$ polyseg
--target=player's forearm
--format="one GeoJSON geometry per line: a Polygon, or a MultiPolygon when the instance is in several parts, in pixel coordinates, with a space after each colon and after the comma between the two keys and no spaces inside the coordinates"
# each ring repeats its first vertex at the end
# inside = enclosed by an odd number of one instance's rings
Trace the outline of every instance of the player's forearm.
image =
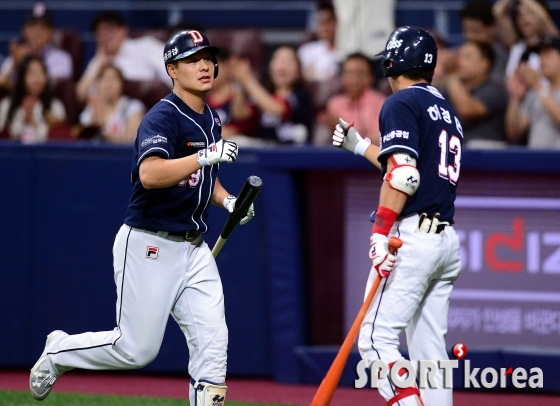
{"type": "Polygon", "coordinates": [[[372,230],[372,235],[376,238],[386,239],[390,233],[393,226],[404,206],[408,197],[403,193],[390,187],[388,182],[384,181],[381,188],[380,199],[380,203],[376,212],[375,221],[372,230]],[[380,236],[385,236],[384,238],[380,236]]]}
{"type": "Polygon", "coordinates": [[[139,170],[140,181],[145,189],[152,189],[170,187],[176,185],[200,169],[201,165],[197,161],[197,156],[194,154],[183,158],[175,159],[165,159],[154,156],[149,157],[142,161],[139,170]]]}
{"type": "Polygon", "coordinates": [[[372,144],[368,146],[368,147],[365,151],[364,156],[367,160],[379,169],[381,170],[381,164],[377,159],[379,155],[380,149],[377,145],[372,144]]]}
{"type": "Polygon", "coordinates": [[[407,200],[408,196],[404,193],[400,191],[394,189],[390,187],[387,181],[384,181],[381,188],[379,206],[384,207],[390,209],[398,214],[400,214],[407,200]]]}
{"type": "Polygon", "coordinates": [[[224,207],[223,204],[224,200],[229,194],[226,189],[222,186],[218,178],[216,178],[216,180],[214,188],[211,199],[212,204],[213,204],[220,207],[224,207]]]}

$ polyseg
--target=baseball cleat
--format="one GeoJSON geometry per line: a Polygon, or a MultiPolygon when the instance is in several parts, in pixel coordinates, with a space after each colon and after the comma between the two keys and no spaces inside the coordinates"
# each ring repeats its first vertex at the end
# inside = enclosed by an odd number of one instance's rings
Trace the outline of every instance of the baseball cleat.
{"type": "Polygon", "coordinates": [[[46,398],[50,392],[58,376],[51,372],[48,367],[46,356],[51,345],[56,342],[69,335],[59,329],[50,333],[47,337],[45,348],[41,356],[31,370],[29,383],[31,392],[35,400],[42,400],[46,398]]]}

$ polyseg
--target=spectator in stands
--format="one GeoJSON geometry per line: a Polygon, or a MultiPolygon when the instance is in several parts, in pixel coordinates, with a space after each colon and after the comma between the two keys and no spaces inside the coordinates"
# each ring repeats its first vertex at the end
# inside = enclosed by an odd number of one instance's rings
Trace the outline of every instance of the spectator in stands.
{"type": "MultiPolygon", "coordinates": [[[[497,29],[492,9],[493,4],[486,0],[471,0],[461,11],[461,19],[463,36],[466,41],[475,41],[490,44],[493,48],[495,57],[491,72],[492,79],[503,81],[508,57],[508,52],[497,38],[497,29]]],[[[438,59],[439,57],[439,49],[438,51],[438,59]]]]}
{"type": "Polygon", "coordinates": [[[96,138],[113,143],[134,143],[138,127],[145,113],[145,106],[138,100],[129,98],[124,93],[125,82],[121,71],[113,65],[108,64],[101,68],[96,83],[97,93],[90,98],[86,107],[80,116],[80,124],[85,128],[85,132],[96,138]]]}
{"type": "Polygon", "coordinates": [[[316,40],[303,44],[298,50],[298,56],[302,65],[302,71],[304,79],[310,81],[322,81],[332,79],[338,74],[339,66],[335,45],[335,40],[337,20],[333,5],[329,3],[322,3],[319,7],[316,17],[317,26],[316,33],[316,40]]]}
{"type": "Polygon", "coordinates": [[[502,147],[506,145],[506,139],[504,127],[504,116],[508,101],[506,88],[499,82],[494,81],[490,74],[494,60],[494,54],[492,46],[484,42],[468,41],[459,48],[458,55],[458,67],[456,73],[447,76],[445,88],[441,91],[457,112],[462,124],[463,134],[466,146],[471,148],[502,147]]]}
{"type": "Polygon", "coordinates": [[[15,83],[10,96],[3,99],[0,103],[0,130],[3,135],[23,143],[30,143],[45,142],[61,128],[68,129],[65,125],[66,115],[64,107],[60,100],[52,97],[49,90],[49,80],[46,66],[41,57],[31,55],[24,58],[18,67],[15,83]]]}
{"type": "Polygon", "coordinates": [[[325,114],[319,117],[319,121],[331,128],[331,133],[338,122],[338,118],[341,117],[348,122],[353,121],[356,129],[360,134],[369,138],[378,146],[379,140],[379,115],[386,96],[373,89],[374,76],[371,61],[364,55],[360,53],[355,53],[348,56],[342,65],[341,78],[342,93],[331,97],[328,102],[325,114]]]}
{"type": "Polygon", "coordinates": [[[552,18],[551,13],[547,5],[545,0],[498,0],[494,5],[494,14],[496,18],[502,39],[509,50],[509,57],[506,69],[507,76],[511,76],[521,61],[527,61],[532,69],[538,71],[540,67],[538,52],[536,48],[543,37],[547,35],[552,36],[558,35],[559,31],[552,18]]]}
{"type": "Polygon", "coordinates": [[[309,141],[312,129],[313,115],[310,98],[304,87],[299,60],[295,49],[288,46],[281,46],[274,51],[269,66],[270,84],[266,87],[262,86],[254,76],[249,63],[244,60],[239,60],[234,67],[234,76],[243,89],[261,112],[261,138],[267,141],[285,144],[303,144],[309,141]]]}
{"type": "Polygon", "coordinates": [[[241,88],[236,83],[234,79],[232,70],[236,63],[238,58],[232,55],[226,49],[222,48],[220,52],[217,56],[219,67],[219,74],[213,83],[212,89],[207,96],[207,104],[219,113],[222,126],[222,137],[230,139],[234,138],[236,142],[240,141],[246,144],[250,144],[254,141],[259,141],[255,138],[258,134],[258,112],[255,106],[248,103],[246,98],[241,88]]]}
{"type": "Polygon", "coordinates": [[[510,98],[506,115],[506,128],[507,134],[512,141],[518,142],[528,130],[528,148],[544,149],[560,149],[560,37],[545,37],[541,43],[540,50],[541,72],[550,84],[550,89],[546,88],[539,79],[538,73],[529,67],[527,63],[522,63],[509,81],[510,98]]]}
{"type": "MultiPolygon", "coordinates": [[[[432,81],[432,85],[440,90],[444,88],[447,75],[456,71],[457,67],[457,56],[455,51],[449,48],[447,44],[437,32],[432,31],[431,33],[435,40],[438,48],[437,58],[437,62],[432,81]]],[[[389,86],[390,95],[392,91],[389,86]]]]}
{"type": "Polygon", "coordinates": [[[49,77],[54,80],[71,78],[73,73],[72,59],[69,53],[52,45],[54,30],[54,23],[47,13],[43,3],[37,3],[29,17],[25,21],[23,26],[21,39],[9,42],[9,51],[10,55],[5,59],[0,68],[0,86],[8,88],[14,83],[17,66],[27,55],[36,55],[41,57],[45,63],[47,68],[49,77]]]}
{"type": "Polygon", "coordinates": [[[111,63],[120,69],[125,79],[133,81],[150,81],[159,80],[171,88],[172,83],[165,70],[162,59],[164,44],[152,37],[147,36],[133,39],[128,38],[128,29],[121,15],[111,11],[102,11],[94,18],[92,26],[97,46],[96,55],[88,64],[84,73],[77,85],[76,93],[80,102],[85,103],[89,95],[93,92],[92,87],[102,67],[108,63],[111,63]]]}

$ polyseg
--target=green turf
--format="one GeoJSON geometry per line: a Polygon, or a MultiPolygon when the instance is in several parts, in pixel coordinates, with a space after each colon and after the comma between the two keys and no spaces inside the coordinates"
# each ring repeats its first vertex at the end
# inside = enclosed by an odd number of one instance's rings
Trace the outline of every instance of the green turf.
{"type": "MultiPolygon", "coordinates": [[[[5,406],[46,406],[50,405],[63,406],[185,406],[189,404],[188,400],[165,398],[114,396],[59,393],[53,392],[44,400],[40,402],[35,401],[29,392],[19,391],[0,391],[0,405],[5,406]]],[[[243,403],[227,401],[226,406],[280,406],[280,405],[257,403],[243,403]]]]}

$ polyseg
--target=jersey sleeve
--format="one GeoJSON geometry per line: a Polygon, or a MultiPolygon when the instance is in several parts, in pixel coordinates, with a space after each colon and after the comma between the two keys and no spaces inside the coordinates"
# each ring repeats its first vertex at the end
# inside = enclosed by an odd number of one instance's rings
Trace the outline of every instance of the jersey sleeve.
{"type": "Polygon", "coordinates": [[[161,111],[151,111],[142,121],[138,129],[137,141],[138,155],[138,165],[146,158],[150,156],[158,156],[167,159],[173,158],[174,154],[174,143],[178,136],[179,127],[179,123],[175,123],[176,118],[172,115],[165,114],[161,111]]]}
{"type": "Polygon", "coordinates": [[[419,125],[418,118],[414,112],[415,100],[411,97],[398,97],[402,95],[396,94],[391,97],[387,98],[381,110],[380,118],[379,122],[380,126],[380,153],[378,158],[380,162],[384,163],[390,155],[396,152],[406,152],[418,159],[419,133],[419,125]]]}

